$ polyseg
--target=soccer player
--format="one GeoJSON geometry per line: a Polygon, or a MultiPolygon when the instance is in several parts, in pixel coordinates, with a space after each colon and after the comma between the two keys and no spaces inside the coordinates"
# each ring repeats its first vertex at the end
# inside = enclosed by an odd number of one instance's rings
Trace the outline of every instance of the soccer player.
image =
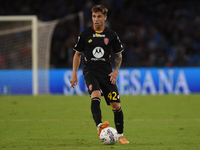
{"type": "Polygon", "coordinates": [[[124,144],[130,142],[123,136],[124,122],[122,109],[120,105],[120,99],[117,86],[116,87],[117,77],[122,61],[122,51],[124,50],[119,38],[115,32],[105,26],[105,22],[107,18],[107,14],[108,10],[105,6],[101,5],[96,5],[91,9],[92,13],[92,17],[93,25],[81,33],[78,39],[78,41],[74,48],[75,52],[73,59],[73,69],[72,76],[70,80],[71,85],[70,88],[74,88],[78,81],[77,75],[77,71],[79,67],[81,59],[81,55],[83,52],[83,61],[84,59],[83,68],[83,72],[84,78],[86,82],[91,99],[91,111],[98,130],[98,136],[100,136],[101,130],[109,126],[108,120],[102,123],[102,119],[100,106],[101,98],[101,90],[108,105],[110,105],[113,111],[114,115],[114,119],[115,125],[119,135],[118,142],[124,144]],[[111,51],[115,52],[115,66],[113,71],[110,60],[111,62],[111,51]]]}

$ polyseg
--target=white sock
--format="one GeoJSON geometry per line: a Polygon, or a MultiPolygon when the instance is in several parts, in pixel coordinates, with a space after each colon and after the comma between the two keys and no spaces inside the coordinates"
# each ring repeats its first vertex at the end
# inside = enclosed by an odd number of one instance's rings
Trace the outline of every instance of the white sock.
{"type": "Polygon", "coordinates": [[[118,134],[118,138],[119,137],[123,136],[123,132],[122,134],[118,134]]]}
{"type": "Polygon", "coordinates": [[[99,123],[97,126],[97,131],[98,129],[98,127],[103,123],[99,123]]]}

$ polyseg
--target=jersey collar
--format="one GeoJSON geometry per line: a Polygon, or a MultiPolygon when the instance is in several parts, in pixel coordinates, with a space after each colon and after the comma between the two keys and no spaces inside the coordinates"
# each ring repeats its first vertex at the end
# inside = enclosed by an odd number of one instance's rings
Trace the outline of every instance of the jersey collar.
{"type": "Polygon", "coordinates": [[[92,24],[92,28],[96,33],[100,33],[104,32],[105,28],[105,24],[104,26],[104,29],[101,31],[95,31],[95,30],[92,24]]]}

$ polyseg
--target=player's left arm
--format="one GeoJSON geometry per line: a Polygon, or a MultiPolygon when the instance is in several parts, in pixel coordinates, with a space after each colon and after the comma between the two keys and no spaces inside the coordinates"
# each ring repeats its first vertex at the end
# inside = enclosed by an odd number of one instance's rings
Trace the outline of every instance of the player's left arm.
{"type": "Polygon", "coordinates": [[[116,72],[118,73],[121,66],[122,60],[122,53],[116,53],[115,56],[115,67],[114,71],[118,71],[116,72]]]}
{"type": "Polygon", "coordinates": [[[122,53],[116,53],[115,56],[115,67],[114,71],[109,74],[111,83],[114,84],[118,83],[117,82],[117,77],[119,70],[121,66],[122,60],[122,53]]]}

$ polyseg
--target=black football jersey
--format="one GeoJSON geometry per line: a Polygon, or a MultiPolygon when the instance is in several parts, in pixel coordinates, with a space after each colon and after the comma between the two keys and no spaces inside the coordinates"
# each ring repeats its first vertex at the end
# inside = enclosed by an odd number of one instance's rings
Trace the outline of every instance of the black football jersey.
{"type": "Polygon", "coordinates": [[[120,53],[124,50],[120,40],[116,33],[107,27],[104,28],[103,32],[99,33],[94,30],[92,26],[82,32],[78,38],[78,41],[74,48],[74,50],[79,52],[83,52],[83,59],[84,63],[83,70],[84,72],[88,70],[96,71],[102,74],[108,74],[112,71],[111,60],[111,54],[112,50],[115,53],[120,53]]]}

